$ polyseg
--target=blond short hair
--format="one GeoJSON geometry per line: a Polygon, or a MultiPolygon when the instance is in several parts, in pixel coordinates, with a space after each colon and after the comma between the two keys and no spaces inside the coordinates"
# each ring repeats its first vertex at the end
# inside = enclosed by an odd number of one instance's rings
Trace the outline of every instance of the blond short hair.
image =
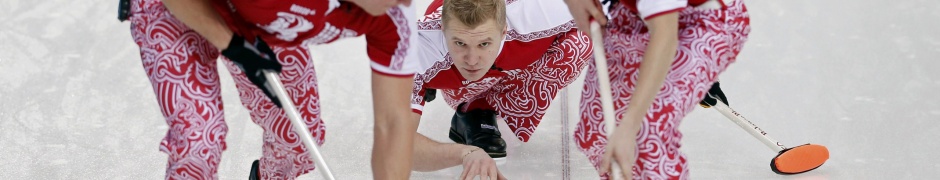
{"type": "Polygon", "coordinates": [[[488,20],[494,20],[497,24],[498,28],[506,28],[506,5],[504,0],[444,0],[442,14],[442,24],[446,27],[449,21],[450,17],[453,17],[466,26],[471,28],[475,28],[488,20]]]}

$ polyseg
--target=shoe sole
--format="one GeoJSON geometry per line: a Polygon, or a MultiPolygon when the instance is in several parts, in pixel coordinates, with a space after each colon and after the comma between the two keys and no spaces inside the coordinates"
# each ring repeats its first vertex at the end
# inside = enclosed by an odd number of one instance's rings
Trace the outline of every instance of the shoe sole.
{"type": "Polygon", "coordinates": [[[506,156],[501,158],[492,158],[497,166],[500,167],[506,164],[507,160],[506,156]]]}
{"type": "MultiPolygon", "coordinates": [[[[467,145],[466,140],[464,139],[459,135],[457,133],[454,129],[450,129],[448,137],[455,142],[460,144],[464,144],[467,145]]],[[[508,153],[504,152],[486,152],[491,158],[498,159],[502,159],[506,157],[508,153]]]]}

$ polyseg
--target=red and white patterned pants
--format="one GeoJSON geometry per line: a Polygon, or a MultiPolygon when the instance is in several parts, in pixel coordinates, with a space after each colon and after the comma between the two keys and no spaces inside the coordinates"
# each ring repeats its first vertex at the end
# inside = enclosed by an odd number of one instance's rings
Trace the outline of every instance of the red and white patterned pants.
{"type": "MultiPolygon", "coordinates": [[[[738,0],[731,4],[724,10],[715,10],[686,8],[680,12],[679,43],[676,57],[660,91],[653,102],[637,136],[637,159],[633,167],[633,179],[688,179],[687,158],[679,150],[682,135],[679,131],[679,124],[684,116],[691,112],[697,103],[701,101],[708,90],[717,79],[718,74],[724,71],[740,51],[750,30],[749,17],[742,1],[738,0]]],[[[607,53],[615,113],[615,117],[620,117],[626,110],[635,89],[637,74],[646,46],[649,40],[649,35],[642,19],[621,4],[617,4],[611,11],[612,20],[607,29],[607,35],[604,40],[607,53]]],[[[582,152],[586,154],[595,167],[599,167],[607,143],[601,108],[595,64],[589,64],[581,101],[581,119],[575,132],[575,140],[582,152]]],[[[602,179],[607,179],[607,175],[602,175],[602,179]]]]}
{"type": "Polygon", "coordinates": [[[501,78],[484,79],[467,85],[457,90],[443,90],[444,97],[448,104],[455,109],[459,104],[467,102],[484,101],[499,113],[500,118],[504,119],[510,128],[521,141],[526,142],[531,137],[553,99],[561,89],[567,86],[578,77],[586,62],[590,60],[593,52],[589,37],[582,32],[572,29],[571,31],[560,33],[555,41],[547,50],[542,57],[523,69],[503,71],[508,75],[501,78]]]}
{"type": "MultiPolygon", "coordinates": [[[[140,47],[142,63],[154,89],[160,107],[169,129],[159,148],[169,155],[165,179],[215,179],[222,152],[226,147],[225,139],[228,129],[224,119],[220,85],[216,59],[220,52],[198,34],[173,17],[159,0],[135,0],[132,8],[131,29],[134,40],[140,47]]],[[[252,121],[263,128],[263,155],[261,159],[260,174],[263,179],[274,178],[291,179],[314,169],[312,161],[283,111],[275,106],[257,87],[250,82],[239,68],[226,59],[225,63],[235,81],[242,103],[250,112],[252,121]]],[[[323,144],[325,128],[319,116],[319,101],[314,67],[306,47],[273,47],[283,68],[280,78],[318,144],[323,144]]],[[[249,165],[245,163],[245,170],[249,170],[249,165]]]]}

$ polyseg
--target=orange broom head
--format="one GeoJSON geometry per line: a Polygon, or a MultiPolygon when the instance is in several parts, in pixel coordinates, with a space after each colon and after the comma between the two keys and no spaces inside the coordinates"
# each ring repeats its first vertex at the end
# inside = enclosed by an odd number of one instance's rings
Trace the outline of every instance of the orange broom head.
{"type": "Polygon", "coordinates": [[[806,144],[782,150],[773,160],[770,165],[773,171],[778,174],[784,174],[786,175],[804,173],[815,169],[821,166],[829,157],[829,151],[825,146],[812,144],[806,144]]]}

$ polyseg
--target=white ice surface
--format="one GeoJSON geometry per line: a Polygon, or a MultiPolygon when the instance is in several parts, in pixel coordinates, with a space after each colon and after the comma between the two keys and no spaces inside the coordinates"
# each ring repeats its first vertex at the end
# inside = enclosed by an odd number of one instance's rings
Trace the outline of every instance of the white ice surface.
{"type": "MultiPolygon", "coordinates": [[[[795,0],[791,1],[748,1],[753,29],[745,49],[728,71],[721,75],[723,89],[728,93],[732,106],[778,140],[789,146],[810,143],[826,145],[831,152],[831,159],[819,169],[802,175],[780,176],[770,171],[768,163],[775,154],[714,110],[698,109],[686,117],[681,127],[684,133],[683,150],[689,157],[692,179],[932,179],[940,176],[940,144],[936,140],[940,131],[940,34],[940,2],[923,0],[895,1],[795,0]]],[[[139,52],[129,33],[129,24],[115,21],[116,0],[73,1],[59,0],[2,0],[0,4],[0,177],[7,179],[162,179],[167,156],[158,151],[158,144],[167,129],[139,59],[139,52]]],[[[371,109],[368,78],[369,71],[363,39],[348,39],[329,45],[313,47],[313,57],[318,70],[324,118],[327,124],[327,143],[321,149],[339,179],[370,179],[369,154],[371,147],[371,109]]],[[[570,141],[577,115],[571,114],[566,127],[563,123],[561,105],[576,113],[579,82],[573,86],[572,100],[565,104],[558,97],[531,141],[524,144],[505,133],[509,146],[509,160],[500,168],[510,179],[564,179],[567,166],[570,179],[598,179],[586,158],[572,146],[562,147],[564,140],[570,141]],[[567,147],[570,164],[561,164],[567,147]]],[[[261,156],[261,129],[250,121],[247,111],[242,107],[229,74],[221,70],[225,111],[230,132],[218,174],[220,179],[246,179],[251,161],[261,156]]],[[[452,112],[439,100],[428,105],[419,131],[441,141],[447,141],[446,134],[452,112]]],[[[459,167],[435,172],[413,174],[413,179],[453,179],[460,171],[459,167]]],[[[315,173],[306,175],[301,179],[319,179],[315,173]]],[[[418,1],[421,8],[430,2],[418,1]]]]}

